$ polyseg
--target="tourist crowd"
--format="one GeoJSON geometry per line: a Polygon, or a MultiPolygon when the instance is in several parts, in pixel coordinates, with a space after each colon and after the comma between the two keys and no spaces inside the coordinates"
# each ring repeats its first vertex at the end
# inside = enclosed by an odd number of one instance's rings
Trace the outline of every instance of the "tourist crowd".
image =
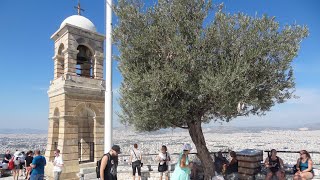
{"type": "MultiPolygon", "coordinates": [[[[19,175],[31,180],[44,180],[44,169],[47,163],[45,158],[41,155],[39,150],[25,152],[16,151],[13,155],[7,150],[0,165],[1,169],[7,169],[12,171],[13,179],[18,180],[19,175]]],[[[192,149],[190,144],[187,143],[183,145],[177,162],[170,178],[169,165],[171,161],[170,153],[168,151],[165,145],[161,146],[160,151],[156,158],[155,158],[158,163],[158,171],[160,174],[160,180],[164,179],[181,180],[197,179],[196,176],[198,171],[202,171],[201,165],[190,161],[189,154],[192,149]]],[[[103,156],[99,162],[99,167],[97,170],[97,177],[101,180],[117,180],[118,155],[122,152],[118,145],[113,145],[109,152],[103,156]]],[[[223,156],[222,152],[218,152],[214,157],[214,163],[216,174],[225,179],[230,179],[232,174],[233,179],[237,179],[238,175],[238,164],[237,153],[231,150],[229,153],[230,159],[223,156]]],[[[274,177],[280,180],[285,180],[286,178],[283,160],[278,156],[276,150],[272,149],[268,155],[264,162],[264,166],[267,170],[265,179],[270,180],[274,177]]],[[[313,162],[309,153],[305,150],[301,150],[300,155],[294,168],[294,180],[301,180],[312,179],[314,175],[313,166],[313,162]]],[[[138,144],[134,144],[130,152],[129,165],[132,165],[132,179],[135,180],[137,175],[137,179],[141,180],[141,168],[143,165],[143,157],[142,152],[138,149],[138,144]]],[[[55,157],[53,161],[53,172],[55,180],[59,180],[61,175],[63,164],[62,156],[60,154],[60,150],[56,149],[54,153],[55,157]]]]}
{"type": "MultiPolygon", "coordinates": [[[[20,175],[21,176],[26,177],[23,179],[32,180],[43,180],[44,178],[44,170],[47,163],[45,157],[41,155],[41,154],[40,150],[30,151],[27,152],[27,153],[16,150],[13,155],[11,154],[9,150],[7,150],[0,165],[2,171],[6,170],[12,172],[13,178],[14,180],[18,180],[20,175]]],[[[55,157],[53,161],[52,160],[53,165],[53,169],[54,177],[55,180],[59,180],[62,169],[63,163],[62,158],[60,155],[60,150],[56,149],[54,153],[55,157]]]]}
{"type": "MultiPolygon", "coordinates": [[[[171,158],[166,146],[162,146],[156,159],[158,162],[158,170],[160,174],[160,180],[164,177],[166,180],[170,179],[175,180],[184,180],[197,179],[197,172],[202,170],[201,165],[190,161],[189,154],[192,149],[191,145],[186,143],[183,146],[178,160],[170,178],[169,166],[171,158]]],[[[238,164],[237,153],[231,150],[229,153],[230,159],[223,156],[222,152],[218,152],[214,157],[215,173],[222,179],[238,179],[238,164]]],[[[119,146],[114,145],[108,154],[104,155],[100,169],[100,180],[117,180],[117,157],[121,152],[119,146]]],[[[264,166],[267,170],[265,179],[268,180],[275,178],[279,180],[285,180],[286,177],[283,160],[277,156],[277,151],[273,148],[268,155],[264,162],[264,166]]],[[[294,168],[294,180],[303,180],[312,179],[314,175],[313,168],[313,162],[309,153],[305,150],[301,150],[300,155],[294,168]]],[[[143,166],[142,159],[142,154],[137,144],[134,144],[130,152],[129,164],[132,166],[132,179],[136,180],[136,174],[138,175],[137,179],[141,180],[141,167],[143,166]]]]}

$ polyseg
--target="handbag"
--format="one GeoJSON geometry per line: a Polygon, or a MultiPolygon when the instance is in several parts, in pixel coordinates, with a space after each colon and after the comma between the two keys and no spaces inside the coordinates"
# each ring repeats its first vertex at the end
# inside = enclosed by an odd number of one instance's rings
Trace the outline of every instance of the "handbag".
{"type": "Polygon", "coordinates": [[[161,166],[160,162],[158,166],[158,170],[159,172],[163,172],[167,171],[168,167],[166,164],[166,162],[164,162],[161,166]]]}
{"type": "Polygon", "coordinates": [[[140,161],[140,165],[142,168],[143,164],[141,161],[142,160],[138,160],[140,159],[136,156],[136,154],[134,150],[131,150],[134,152],[135,156],[138,161],[139,163],[140,161]]]}
{"type": "MultiPolygon", "coordinates": [[[[159,163],[158,167],[158,171],[160,172],[164,172],[168,170],[168,167],[166,162],[165,162],[162,164],[159,163]]],[[[164,160],[167,160],[167,152],[166,155],[166,159],[164,160]]]]}
{"type": "Polygon", "coordinates": [[[14,162],[13,158],[9,160],[8,166],[8,170],[10,170],[14,169],[14,162]]]}

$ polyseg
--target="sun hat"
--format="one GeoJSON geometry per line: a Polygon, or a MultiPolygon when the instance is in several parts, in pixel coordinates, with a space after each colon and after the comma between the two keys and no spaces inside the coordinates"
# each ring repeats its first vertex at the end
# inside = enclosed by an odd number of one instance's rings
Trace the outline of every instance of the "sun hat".
{"type": "Polygon", "coordinates": [[[192,150],[192,146],[188,143],[185,143],[183,146],[182,150],[185,151],[187,150],[190,151],[192,150]]]}
{"type": "Polygon", "coordinates": [[[16,151],[14,154],[14,157],[23,157],[23,155],[20,151],[16,151]]]}

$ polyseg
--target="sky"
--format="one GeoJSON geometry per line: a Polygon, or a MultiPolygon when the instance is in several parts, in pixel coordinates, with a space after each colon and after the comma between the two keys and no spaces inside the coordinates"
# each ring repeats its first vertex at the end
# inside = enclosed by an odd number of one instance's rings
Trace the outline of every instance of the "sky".
{"type": "MultiPolygon", "coordinates": [[[[0,7],[0,115],[0,128],[7,128],[11,129],[22,128],[47,129],[48,125],[48,114],[49,104],[47,92],[50,82],[53,78],[53,51],[54,43],[50,38],[53,33],[58,30],[63,20],[72,15],[76,14],[75,8],[77,0],[56,0],[52,1],[44,0],[25,1],[21,0],[0,0],[0,7]]],[[[237,118],[228,123],[222,124],[228,126],[274,126],[279,127],[304,126],[308,124],[320,122],[320,41],[320,10],[320,1],[316,0],[218,0],[213,2],[217,4],[224,2],[226,12],[234,13],[241,12],[252,16],[266,14],[270,16],[275,16],[280,25],[293,24],[307,25],[311,34],[301,44],[298,57],[294,59],[293,64],[296,81],[296,94],[300,98],[291,100],[283,104],[277,105],[263,117],[252,116],[237,118]]],[[[86,10],[81,14],[94,23],[99,33],[105,34],[105,17],[104,0],[81,0],[81,7],[86,10]]],[[[119,95],[118,91],[122,78],[117,68],[117,62],[113,60],[113,69],[114,111],[121,111],[117,102],[119,95]]],[[[146,6],[152,5],[156,0],[145,1],[146,6]]],[[[114,116],[114,126],[120,126],[116,116],[114,116]]],[[[117,26],[117,17],[113,16],[113,25],[117,26]]],[[[115,46],[113,52],[118,53],[115,46]]]]}

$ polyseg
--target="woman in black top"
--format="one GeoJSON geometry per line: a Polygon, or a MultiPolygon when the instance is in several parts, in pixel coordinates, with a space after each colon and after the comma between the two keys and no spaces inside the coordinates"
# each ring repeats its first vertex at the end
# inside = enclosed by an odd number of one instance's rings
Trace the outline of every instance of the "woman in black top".
{"type": "Polygon", "coordinates": [[[283,162],[281,158],[277,156],[277,151],[274,149],[272,149],[271,152],[271,156],[268,156],[265,161],[265,167],[268,168],[268,172],[266,178],[266,180],[271,180],[274,174],[276,176],[278,180],[285,180],[285,175],[283,169],[283,162]]]}
{"type": "Polygon", "coordinates": [[[33,153],[32,151],[28,151],[26,155],[25,161],[26,173],[26,178],[27,180],[30,179],[30,175],[32,168],[30,165],[32,163],[33,157],[33,153]]]}
{"type": "Polygon", "coordinates": [[[237,154],[233,151],[229,151],[231,152],[229,153],[232,159],[231,160],[228,164],[225,164],[224,168],[224,172],[227,174],[237,173],[238,171],[238,161],[236,155],[237,154]]]}

